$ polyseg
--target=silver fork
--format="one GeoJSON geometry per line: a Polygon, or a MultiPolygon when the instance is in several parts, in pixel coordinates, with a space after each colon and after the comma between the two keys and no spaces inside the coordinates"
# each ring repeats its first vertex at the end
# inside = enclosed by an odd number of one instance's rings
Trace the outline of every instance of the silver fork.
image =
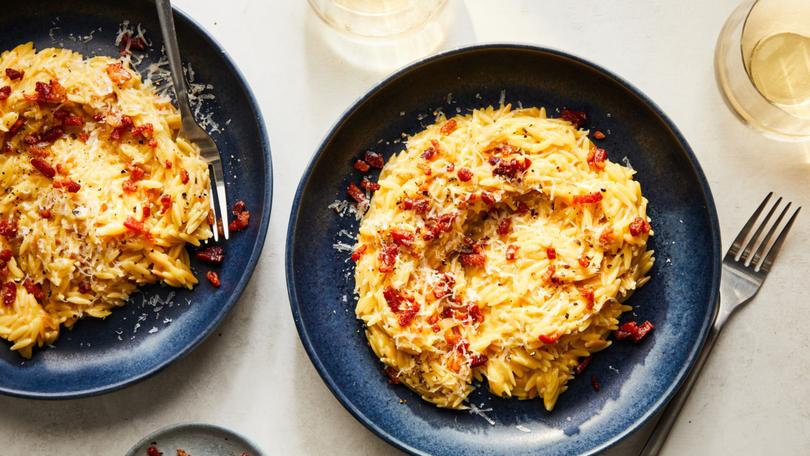
{"type": "Polygon", "coordinates": [[[772,243],[772,239],[791,206],[790,202],[785,206],[763,238],[762,234],[782,201],[781,196],[767,213],[763,220],[756,226],[757,221],[773,195],[772,191],[766,197],[739,233],[723,259],[720,292],[720,305],[706,341],[695,364],[680,389],[663,411],[655,428],[646,443],[640,454],[646,456],[658,455],[679,413],[686,401],[721,331],[731,314],[751,300],[759,290],[768,274],[777,255],[801,208],[795,210],[772,243]]]}
{"type": "Polygon", "coordinates": [[[220,153],[216,145],[206,131],[197,124],[190,106],[186,81],[183,72],[170,0],[157,0],[156,5],[163,38],[173,81],[173,85],[182,122],[181,133],[185,138],[199,147],[201,155],[209,164],[211,180],[211,188],[209,195],[211,209],[214,215],[213,237],[215,241],[219,240],[216,214],[217,214],[214,191],[219,205],[221,224],[225,240],[229,239],[228,219],[227,214],[228,210],[224,174],[220,153]]]}

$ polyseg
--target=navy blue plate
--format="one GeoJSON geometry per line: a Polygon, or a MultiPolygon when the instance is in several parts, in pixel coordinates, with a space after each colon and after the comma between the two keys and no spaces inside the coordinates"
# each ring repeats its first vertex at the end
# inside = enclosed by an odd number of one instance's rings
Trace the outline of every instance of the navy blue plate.
{"type": "MultiPolygon", "coordinates": [[[[133,296],[131,303],[103,320],[89,318],[78,322],[72,330],[64,329],[54,347],[35,351],[33,359],[25,361],[7,349],[8,344],[0,342],[0,393],[35,398],[70,398],[91,395],[118,389],[150,376],[191,350],[210,334],[233,306],[246,286],[262,249],[270,215],[272,179],[269,145],[260,111],[243,77],[221,47],[188,17],[176,11],[175,18],[183,59],[192,65],[195,81],[213,85],[205,91],[217,98],[204,101],[200,113],[211,117],[223,130],[211,134],[223,154],[228,194],[231,204],[241,198],[251,212],[251,224],[246,231],[234,234],[226,245],[226,261],[217,269],[223,286],[216,290],[203,278],[208,266],[194,262],[193,267],[202,282],[192,291],[152,285],[133,296]]],[[[139,68],[143,69],[158,58],[162,42],[154,4],[145,1],[125,2],[44,0],[33,2],[18,2],[0,17],[0,49],[7,50],[25,41],[33,41],[38,49],[63,46],[88,55],[118,55],[119,49],[113,44],[120,25],[126,19],[134,26],[141,23],[153,45],[139,68]]]]}
{"type": "Polygon", "coordinates": [[[392,445],[416,454],[576,454],[597,452],[616,444],[636,430],[672,396],[695,359],[714,314],[718,290],[721,247],[716,213],[710,190],[694,155],[677,129],[651,101],[623,80],[596,65],[557,51],[519,45],[484,45],[453,51],[423,60],[392,75],[355,103],[334,126],[315,155],[298,188],[289,223],[286,259],[288,291],[299,335],[315,367],[334,394],[357,419],[392,445]],[[340,217],[328,206],[335,200],[346,199],[345,188],[360,177],[350,165],[367,148],[389,155],[402,149],[401,133],[414,133],[430,122],[437,108],[449,114],[498,103],[502,99],[515,105],[576,108],[588,112],[591,126],[609,134],[601,143],[612,160],[629,162],[638,172],[637,177],[650,203],[649,212],[656,235],[649,242],[657,257],[651,280],[628,301],[636,310],[624,319],[652,320],[657,329],[641,344],[618,343],[595,356],[586,374],[572,380],[552,412],[546,412],[540,400],[525,401],[500,399],[489,394],[483,385],[470,398],[485,415],[435,408],[404,387],[389,385],[354,316],[353,273],[349,253],[336,251],[332,245],[338,241],[352,244],[340,231],[356,232],[358,222],[351,216],[340,217]],[[602,385],[597,393],[590,384],[594,375],[602,385]]]}

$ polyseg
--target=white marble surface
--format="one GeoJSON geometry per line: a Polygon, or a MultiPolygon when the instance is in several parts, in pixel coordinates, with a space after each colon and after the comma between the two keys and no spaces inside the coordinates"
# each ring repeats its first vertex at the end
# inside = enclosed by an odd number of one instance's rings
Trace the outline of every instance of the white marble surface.
{"type": "MultiPolygon", "coordinates": [[[[286,292],[283,263],[285,231],[294,190],[309,157],[338,115],[385,74],[351,66],[327,47],[317,32],[320,25],[304,0],[265,1],[255,0],[177,0],[177,4],[206,27],[224,46],[244,72],[263,109],[271,139],[276,178],[272,221],[261,262],[244,296],[216,334],[189,356],[152,378],[128,389],[99,397],[61,402],[38,402],[0,397],[0,455],[117,455],[153,429],[177,422],[202,421],[232,427],[248,435],[272,454],[387,454],[396,452],[354,420],[330,394],[311,365],[295,333],[286,292]]],[[[445,47],[474,42],[514,41],[555,47],[585,57],[627,78],[659,104],[678,125],[698,155],[715,195],[725,247],[766,191],[775,190],[800,204],[810,205],[810,146],[771,142],[740,124],[724,106],[713,79],[712,58],[716,34],[738,0],[658,0],[500,1],[468,0],[452,5],[461,14],[445,47]]],[[[662,454],[809,454],[810,445],[810,389],[805,378],[810,370],[810,305],[807,298],[810,213],[800,218],[760,296],[730,322],[662,454]]]]}

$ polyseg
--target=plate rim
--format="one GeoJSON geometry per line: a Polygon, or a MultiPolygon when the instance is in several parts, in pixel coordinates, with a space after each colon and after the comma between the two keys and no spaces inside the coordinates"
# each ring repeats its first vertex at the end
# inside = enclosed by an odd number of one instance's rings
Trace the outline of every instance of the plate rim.
{"type": "Polygon", "coordinates": [[[76,399],[101,395],[126,388],[149,378],[190,353],[212,334],[230,312],[243,293],[254,272],[266,240],[271,212],[273,196],[273,169],[269,138],[263,114],[254,94],[244,75],[224,47],[198,22],[179,8],[173,6],[175,21],[184,21],[201,34],[201,38],[206,41],[221,53],[226,64],[245,89],[250,107],[256,114],[262,153],[265,159],[265,184],[267,188],[256,241],[253,245],[250,256],[245,268],[246,273],[242,276],[230,295],[226,298],[218,316],[214,319],[185,346],[153,367],[116,383],[70,391],[53,392],[31,391],[5,387],[0,382],[0,394],[12,397],[40,400],[59,400],[76,399]]]}
{"type": "Polygon", "coordinates": [[[145,445],[157,440],[160,435],[186,428],[217,431],[235,436],[242,440],[250,446],[249,450],[257,454],[250,456],[262,456],[266,454],[254,441],[243,434],[221,425],[193,421],[191,422],[183,422],[167,425],[159,428],[146,435],[130,447],[125,454],[125,456],[138,456],[134,451],[145,445]]]}
{"type": "Polygon", "coordinates": [[[697,342],[687,354],[687,361],[679,369],[674,382],[670,384],[662,396],[643,414],[629,426],[584,454],[597,454],[615,446],[639,430],[666,406],[684,382],[688,373],[692,369],[705,342],[719,306],[719,295],[722,248],[718,216],[711,188],[699,162],[688,142],[674,123],[655,102],[639,89],[622,77],[600,65],[571,53],[554,48],[522,43],[491,42],[458,47],[431,55],[401,67],[377,83],[349,105],[327,131],[310,160],[301,177],[292,202],[285,246],[285,278],[293,319],[300,339],[310,360],[324,383],[340,403],[354,418],[380,438],[396,448],[414,454],[422,455],[429,454],[411,446],[385,431],[360,411],[344,392],[339,389],[331,375],[322,363],[302,322],[295,284],[293,280],[295,259],[292,254],[292,247],[296,241],[295,230],[299,216],[304,187],[309,182],[313,169],[323,156],[325,145],[355,112],[370,99],[399,78],[416,69],[446,58],[482,51],[526,51],[543,53],[569,60],[585,66],[610,79],[638,98],[660,117],[684,150],[688,162],[696,176],[704,199],[710,226],[712,245],[712,259],[711,284],[706,317],[701,324],[697,342]]]}

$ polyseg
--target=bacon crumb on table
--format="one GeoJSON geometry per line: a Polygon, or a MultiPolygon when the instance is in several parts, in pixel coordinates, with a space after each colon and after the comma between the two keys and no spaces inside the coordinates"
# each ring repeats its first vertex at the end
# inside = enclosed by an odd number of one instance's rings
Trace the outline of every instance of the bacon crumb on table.
{"type": "Polygon", "coordinates": [[[211,246],[197,252],[195,256],[198,260],[206,262],[210,264],[219,265],[224,261],[224,248],[220,246],[211,246]]]}
{"type": "Polygon", "coordinates": [[[239,200],[234,205],[232,212],[235,218],[234,220],[230,222],[228,226],[229,230],[235,232],[244,230],[248,228],[249,224],[250,217],[250,213],[247,209],[245,201],[239,200]]]}

